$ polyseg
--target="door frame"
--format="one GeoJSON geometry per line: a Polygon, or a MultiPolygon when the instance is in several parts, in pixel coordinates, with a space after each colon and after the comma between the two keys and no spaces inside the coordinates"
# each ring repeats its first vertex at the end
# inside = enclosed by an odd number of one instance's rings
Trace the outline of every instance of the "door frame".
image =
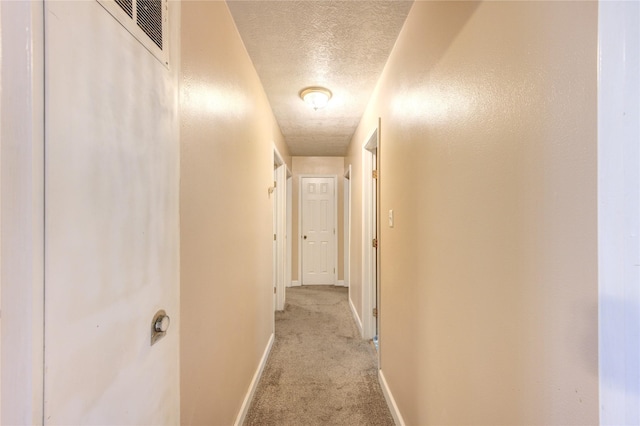
{"type": "Polygon", "coordinates": [[[2,178],[0,199],[12,201],[2,203],[0,217],[1,250],[0,261],[0,291],[2,295],[2,319],[0,375],[2,379],[0,400],[1,422],[9,424],[44,424],[44,390],[44,148],[44,0],[24,2],[0,2],[1,18],[2,62],[1,123],[0,147],[2,178]]]}
{"type": "Polygon", "coordinates": [[[303,219],[302,200],[303,189],[302,180],[304,178],[329,178],[333,179],[334,193],[334,205],[333,218],[336,231],[335,236],[333,239],[334,263],[336,271],[334,275],[334,280],[333,285],[337,285],[338,272],[338,250],[337,241],[339,233],[338,230],[338,201],[337,196],[338,192],[337,183],[338,182],[337,175],[325,174],[300,174],[298,177],[298,237],[299,241],[298,248],[298,274],[300,285],[304,285],[302,270],[302,217],[303,219]]]}
{"type": "MultiPolygon", "coordinates": [[[[380,174],[378,178],[375,194],[373,188],[374,181],[372,174],[373,149],[377,149],[377,164],[376,168],[379,173],[379,119],[378,125],[369,135],[362,145],[362,179],[363,184],[362,189],[362,280],[362,338],[371,339],[375,336],[377,324],[380,318],[380,294],[378,294],[378,314],[377,318],[373,316],[373,309],[376,304],[376,290],[373,286],[379,287],[380,278],[379,257],[376,253],[376,249],[371,246],[374,235],[374,220],[378,217],[379,201],[380,174]],[[372,208],[375,195],[376,209],[372,208]]],[[[376,233],[378,240],[378,251],[380,247],[379,219],[376,233]]],[[[380,343],[380,335],[377,339],[380,343]]]]}
{"type": "Polygon", "coordinates": [[[638,233],[640,226],[640,200],[638,136],[640,132],[640,78],[637,71],[640,62],[638,30],[640,19],[640,7],[637,2],[598,2],[598,133],[597,137],[598,181],[597,195],[598,199],[598,337],[599,411],[601,424],[637,424],[640,418],[637,407],[640,401],[633,373],[637,373],[640,350],[637,343],[637,331],[640,327],[638,277],[637,258],[640,253],[638,233]]]}

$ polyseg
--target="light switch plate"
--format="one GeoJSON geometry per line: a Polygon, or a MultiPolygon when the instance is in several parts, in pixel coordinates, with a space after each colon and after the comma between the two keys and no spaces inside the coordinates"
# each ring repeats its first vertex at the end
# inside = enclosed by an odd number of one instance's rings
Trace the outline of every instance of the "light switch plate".
{"type": "Polygon", "coordinates": [[[389,223],[389,227],[392,228],[394,227],[394,213],[392,209],[389,210],[388,219],[389,223]]]}

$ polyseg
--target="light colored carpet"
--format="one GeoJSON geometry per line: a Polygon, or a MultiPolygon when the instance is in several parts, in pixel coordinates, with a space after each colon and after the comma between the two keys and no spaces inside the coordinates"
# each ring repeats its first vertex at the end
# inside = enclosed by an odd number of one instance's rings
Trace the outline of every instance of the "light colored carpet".
{"type": "Polygon", "coordinates": [[[393,425],[394,423],[385,401],[377,378],[376,353],[370,342],[361,339],[348,305],[346,288],[327,286],[310,286],[287,288],[285,311],[276,313],[276,333],[275,342],[246,418],[245,425],[393,425]]]}

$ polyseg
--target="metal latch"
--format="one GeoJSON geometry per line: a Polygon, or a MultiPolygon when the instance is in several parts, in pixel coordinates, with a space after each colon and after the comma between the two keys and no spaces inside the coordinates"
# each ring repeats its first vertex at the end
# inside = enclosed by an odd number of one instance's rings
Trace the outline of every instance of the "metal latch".
{"type": "Polygon", "coordinates": [[[170,324],[170,318],[164,310],[159,310],[154,316],[151,325],[151,345],[155,344],[158,340],[165,336],[170,324]]]}

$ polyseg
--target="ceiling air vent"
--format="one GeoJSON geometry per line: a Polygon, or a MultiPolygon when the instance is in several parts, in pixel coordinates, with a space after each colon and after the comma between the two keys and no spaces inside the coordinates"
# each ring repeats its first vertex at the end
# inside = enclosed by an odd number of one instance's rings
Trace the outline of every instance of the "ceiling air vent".
{"type": "Polygon", "coordinates": [[[168,0],[96,0],[148,50],[159,60],[166,66],[168,66],[168,20],[168,0]]]}

